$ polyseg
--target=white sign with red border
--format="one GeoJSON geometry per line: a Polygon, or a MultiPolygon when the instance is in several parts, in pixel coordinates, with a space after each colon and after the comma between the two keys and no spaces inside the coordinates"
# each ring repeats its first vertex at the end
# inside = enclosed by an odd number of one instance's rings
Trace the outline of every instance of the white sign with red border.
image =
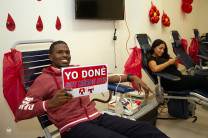
{"type": "Polygon", "coordinates": [[[67,92],[72,94],[75,97],[85,96],[87,95],[100,93],[105,92],[109,89],[107,89],[108,85],[108,77],[107,65],[105,64],[101,65],[95,65],[85,66],[69,67],[65,67],[61,69],[62,75],[63,84],[63,88],[70,88],[74,89],[71,91],[67,91],[67,92]]]}

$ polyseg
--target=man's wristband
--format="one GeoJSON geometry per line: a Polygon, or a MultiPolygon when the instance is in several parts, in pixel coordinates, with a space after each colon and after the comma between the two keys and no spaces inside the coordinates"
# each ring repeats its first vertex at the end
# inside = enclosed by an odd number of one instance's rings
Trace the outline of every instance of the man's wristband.
{"type": "Polygon", "coordinates": [[[132,74],[128,74],[127,76],[127,80],[128,82],[132,82],[132,80],[130,80],[130,76],[134,76],[132,74]]]}

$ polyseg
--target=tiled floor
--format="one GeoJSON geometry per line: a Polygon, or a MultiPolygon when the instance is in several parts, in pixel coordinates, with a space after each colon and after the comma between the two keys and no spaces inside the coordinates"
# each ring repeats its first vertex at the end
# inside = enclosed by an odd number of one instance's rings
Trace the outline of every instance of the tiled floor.
{"type": "MultiPolygon", "coordinates": [[[[196,113],[195,114],[197,117],[198,118],[196,122],[192,124],[193,118],[190,118],[185,120],[181,119],[173,120],[166,120],[158,119],[157,122],[157,128],[158,128],[167,135],[172,138],[208,138],[208,111],[203,109],[202,109],[200,105],[197,105],[196,113]]],[[[168,117],[168,113],[162,113],[161,117],[168,117]]]]}

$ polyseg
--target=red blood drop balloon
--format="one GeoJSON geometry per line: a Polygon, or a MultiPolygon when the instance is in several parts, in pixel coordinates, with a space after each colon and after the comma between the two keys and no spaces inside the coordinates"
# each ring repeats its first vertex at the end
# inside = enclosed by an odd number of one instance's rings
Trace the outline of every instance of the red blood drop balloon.
{"type": "Polygon", "coordinates": [[[7,23],[6,21],[6,26],[9,31],[14,31],[15,29],[15,23],[11,16],[9,15],[11,14],[8,14],[7,23]]]}
{"type": "Polygon", "coordinates": [[[41,17],[39,16],[36,26],[36,28],[40,33],[43,29],[43,25],[41,17]]]}
{"type": "Polygon", "coordinates": [[[56,25],[56,29],[59,30],[61,29],[61,23],[59,17],[57,15],[56,25]]]}

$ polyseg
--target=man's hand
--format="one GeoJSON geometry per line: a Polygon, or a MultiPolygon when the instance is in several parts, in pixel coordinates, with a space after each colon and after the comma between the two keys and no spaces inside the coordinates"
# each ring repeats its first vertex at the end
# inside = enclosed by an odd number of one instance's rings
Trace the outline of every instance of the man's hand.
{"type": "Polygon", "coordinates": [[[53,109],[51,108],[55,108],[64,104],[67,102],[71,101],[73,99],[73,95],[68,93],[66,93],[66,91],[70,91],[73,89],[69,88],[63,88],[63,89],[56,91],[56,92],[52,99],[48,100],[47,105],[48,103],[48,108],[53,109]]]}
{"type": "Polygon", "coordinates": [[[145,92],[145,100],[148,100],[149,92],[154,93],[156,93],[152,91],[146,84],[146,83],[143,82],[140,78],[136,76],[132,76],[131,79],[134,83],[138,91],[142,91],[141,90],[142,87],[145,92]]]}

